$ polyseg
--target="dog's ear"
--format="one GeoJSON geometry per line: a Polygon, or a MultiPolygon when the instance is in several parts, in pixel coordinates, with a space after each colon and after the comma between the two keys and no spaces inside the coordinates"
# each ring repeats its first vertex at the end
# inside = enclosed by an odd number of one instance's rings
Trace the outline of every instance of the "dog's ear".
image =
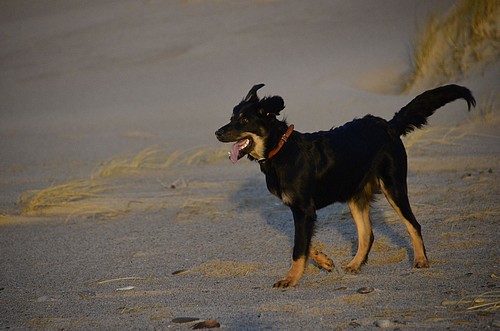
{"type": "Polygon", "coordinates": [[[259,104],[260,108],[261,109],[262,109],[264,113],[268,114],[272,114],[276,116],[279,115],[280,111],[284,109],[285,108],[284,101],[280,96],[273,96],[271,97],[266,97],[261,100],[259,104]]]}
{"type": "Polygon", "coordinates": [[[259,100],[258,96],[257,95],[257,91],[261,88],[265,86],[265,84],[257,84],[259,85],[254,85],[250,90],[247,95],[244,99],[243,101],[248,102],[258,102],[259,100]]]}

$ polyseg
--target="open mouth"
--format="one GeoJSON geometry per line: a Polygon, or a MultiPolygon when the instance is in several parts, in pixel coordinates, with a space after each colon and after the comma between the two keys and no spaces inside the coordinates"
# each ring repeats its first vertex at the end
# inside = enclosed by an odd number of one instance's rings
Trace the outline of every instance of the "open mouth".
{"type": "Polygon", "coordinates": [[[240,159],[249,153],[251,149],[253,143],[251,138],[245,138],[241,140],[240,140],[233,144],[233,145],[229,153],[230,161],[234,164],[240,159]]]}

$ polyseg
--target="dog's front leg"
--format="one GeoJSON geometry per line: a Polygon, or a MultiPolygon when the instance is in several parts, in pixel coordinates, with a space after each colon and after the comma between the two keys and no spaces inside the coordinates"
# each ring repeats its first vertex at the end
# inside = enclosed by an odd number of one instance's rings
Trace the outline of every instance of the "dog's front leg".
{"type": "Polygon", "coordinates": [[[291,206],[294,220],[295,232],[294,245],[292,259],[292,264],[285,278],[275,283],[273,287],[280,288],[284,288],[296,286],[302,276],[306,267],[309,254],[314,225],[316,218],[316,212],[314,207],[312,204],[305,207],[301,206],[291,206]]]}

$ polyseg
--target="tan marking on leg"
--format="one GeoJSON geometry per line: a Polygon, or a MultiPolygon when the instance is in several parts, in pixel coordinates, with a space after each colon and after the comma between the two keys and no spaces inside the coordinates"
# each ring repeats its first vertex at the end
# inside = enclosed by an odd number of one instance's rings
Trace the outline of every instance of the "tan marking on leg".
{"type": "Polygon", "coordinates": [[[327,255],[322,252],[319,251],[315,248],[311,247],[309,251],[309,255],[312,260],[318,264],[318,266],[328,271],[332,271],[333,270],[335,266],[333,262],[327,255]]]}
{"type": "Polygon", "coordinates": [[[425,248],[421,234],[415,229],[409,220],[404,217],[400,209],[392,199],[388,193],[382,181],[381,182],[381,187],[384,194],[388,201],[392,207],[396,212],[400,218],[404,221],[406,227],[412,241],[413,248],[414,252],[414,260],[413,267],[418,268],[429,268],[429,263],[425,253],[425,248]]]}
{"type": "Polygon", "coordinates": [[[284,288],[296,286],[298,282],[302,276],[304,272],[307,260],[307,256],[303,256],[296,260],[292,260],[292,264],[285,278],[275,283],[273,287],[278,288],[284,288]]]}
{"type": "Polygon", "coordinates": [[[358,236],[358,248],[355,256],[348,264],[345,269],[345,271],[351,273],[355,273],[359,272],[361,266],[366,260],[372,244],[373,242],[373,236],[370,217],[369,214],[369,205],[360,206],[357,202],[353,200],[349,200],[348,203],[351,213],[356,225],[358,236]]]}

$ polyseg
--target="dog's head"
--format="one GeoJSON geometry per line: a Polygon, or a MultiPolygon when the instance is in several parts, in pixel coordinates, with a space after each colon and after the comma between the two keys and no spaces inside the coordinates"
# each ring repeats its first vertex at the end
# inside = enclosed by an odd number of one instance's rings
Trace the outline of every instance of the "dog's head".
{"type": "Polygon", "coordinates": [[[267,157],[269,138],[272,133],[280,123],[284,124],[285,122],[277,120],[276,116],[285,108],[283,99],[279,96],[265,97],[261,99],[257,96],[257,90],[263,87],[265,84],[259,84],[252,87],[245,98],[239,104],[235,106],[229,123],[215,132],[217,139],[222,142],[235,142],[232,147],[230,153],[230,159],[234,164],[241,158],[246,155],[251,159],[259,160],[267,157]]]}

